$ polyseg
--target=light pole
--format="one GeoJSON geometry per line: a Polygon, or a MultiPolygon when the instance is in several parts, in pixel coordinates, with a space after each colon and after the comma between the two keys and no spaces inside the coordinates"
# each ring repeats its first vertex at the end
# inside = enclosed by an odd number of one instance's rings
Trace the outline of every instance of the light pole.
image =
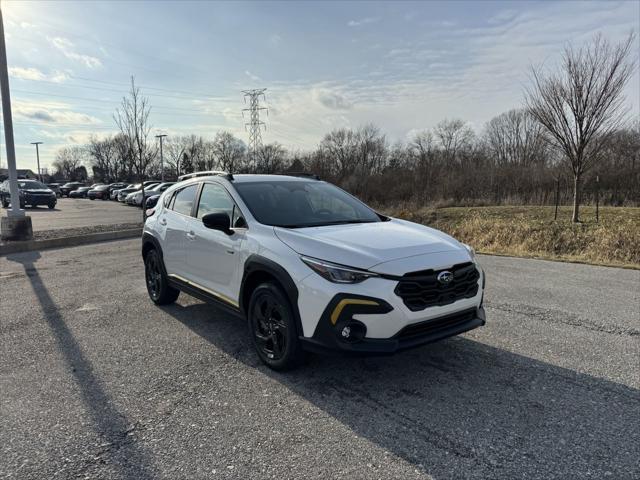
{"type": "Polygon", "coordinates": [[[155,136],[157,137],[155,138],[159,138],[160,144],[161,167],[161,181],[164,182],[164,173],[163,152],[163,138],[167,136],[166,134],[160,134],[155,136]]]}
{"type": "Polygon", "coordinates": [[[39,145],[43,143],[44,142],[31,142],[32,145],[35,145],[36,149],[37,161],[37,166],[38,178],[41,183],[42,181],[42,176],[40,167],[39,156],[39,145]]]}
{"type": "Polygon", "coordinates": [[[20,203],[17,176],[15,150],[12,119],[8,70],[4,29],[2,13],[2,8],[0,4],[0,90],[3,114],[5,139],[7,154],[7,162],[9,177],[11,208],[7,213],[6,217],[2,217],[0,221],[0,238],[7,240],[27,240],[33,238],[31,218],[25,215],[24,210],[20,210],[20,203]]]}

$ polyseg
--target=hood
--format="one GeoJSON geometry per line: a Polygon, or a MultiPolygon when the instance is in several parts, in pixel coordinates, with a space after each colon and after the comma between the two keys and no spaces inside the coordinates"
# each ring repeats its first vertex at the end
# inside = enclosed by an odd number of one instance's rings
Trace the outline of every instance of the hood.
{"type": "Polygon", "coordinates": [[[45,189],[22,189],[23,192],[33,194],[41,194],[43,193],[50,194],[54,192],[52,190],[48,188],[43,188],[45,189]]]}
{"type": "Polygon", "coordinates": [[[465,250],[461,244],[449,236],[437,230],[407,221],[393,219],[386,222],[381,222],[291,229],[274,227],[274,232],[279,239],[299,254],[362,269],[369,269],[378,264],[402,258],[433,253],[465,250]]]}

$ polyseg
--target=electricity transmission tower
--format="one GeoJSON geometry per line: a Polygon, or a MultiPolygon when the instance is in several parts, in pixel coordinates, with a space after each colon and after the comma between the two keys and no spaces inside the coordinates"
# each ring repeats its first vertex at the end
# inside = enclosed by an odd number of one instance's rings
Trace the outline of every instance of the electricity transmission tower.
{"type": "Polygon", "coordinates": [[[262,145],[261,129],[266,127],[265,123],[260,120],[260,111],[265,110],[268,116],[268,108],[260,106],[260,96],[264,102],[266,88],[241,91],[243,92],[245,104],[248,98],[249,108],[246,108],[242,111],[244,119],[244,112],[246,111],[250,112],[250,122],[244,124],[246,130],[248,126],[249,136],[249,153],[251,161],[255,164],[257,158],[257,154],[262,145]]]}

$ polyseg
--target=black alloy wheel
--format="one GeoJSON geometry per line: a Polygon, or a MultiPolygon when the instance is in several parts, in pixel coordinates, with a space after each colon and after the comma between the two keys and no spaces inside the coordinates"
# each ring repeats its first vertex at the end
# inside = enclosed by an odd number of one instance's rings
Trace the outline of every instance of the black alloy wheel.
{"type": "Polygon", "coordinates": [[[153,302],[159,305],[164,305],[172,303],[176,300],[180,292],[169,285],[164,270],[161,257],[154,248],[146,254],[145,261],[145,278],[147,289],[149,296],[153,302]]]}
{"type": "Polygon", "coordinates": [[[297,331],[291,306],[287,298],[280,288],[273,283],[263,283],[255,289],[250,300],[249,313],[249,326],[257,352],[262,361],[270,367],[277,370],[284,370],[293,368],[302,362],[304,354],[297,336],[297,331]]]}

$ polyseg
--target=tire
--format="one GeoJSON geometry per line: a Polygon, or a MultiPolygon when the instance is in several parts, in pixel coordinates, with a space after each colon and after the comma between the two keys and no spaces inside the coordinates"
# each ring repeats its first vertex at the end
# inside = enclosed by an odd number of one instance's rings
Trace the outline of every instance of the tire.
{"type": "Polygon", "coordinates": [[[249,304],[248,315],[249,328],[255,348],[261,360],[270,368],[281,371],[293,369],[301,364],[305,358],[299,339],[292,307],[288,299],[279,286],[272,282],[266,282],[258,286],[252,293],[249,304]]]}
{"type": "Polygon", "coordinates": [[[54,209],[56,205],[57,204],[48,204],[48,208],[50,209],[54,209]]]}
{"type": "Polygon", "coordinates": [[[93,201],[95,198],[92,196],[87,198],[89,198],[89,199],[93,201]]]}
{"type": "Polygon", "coordinates": [[[145,257],[145,281],[150,299],[157,305],[165,305],[173,303],[178,298],[180,291],[170,286],[165,272],[162,259],[156,249],[151,249],[145,257]]]}
{"type": "Polygon", "coordinates": [[[6,198],[7,197],[3,197],[2,200],[2,206],[3,208],[7,208],[9,207],[9,203],[6,198]]]}

